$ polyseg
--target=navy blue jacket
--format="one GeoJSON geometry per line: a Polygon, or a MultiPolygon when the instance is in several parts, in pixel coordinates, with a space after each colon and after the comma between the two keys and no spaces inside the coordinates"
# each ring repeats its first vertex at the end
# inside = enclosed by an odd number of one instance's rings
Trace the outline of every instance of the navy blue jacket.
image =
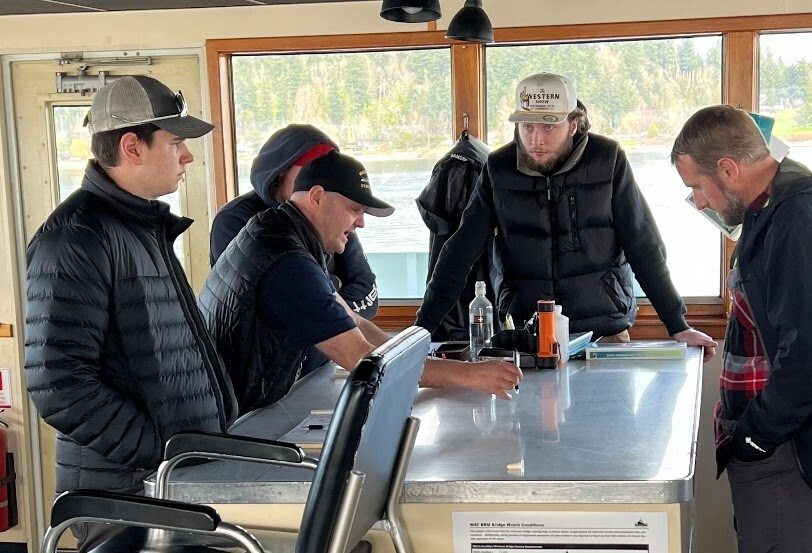
{"type": "Polygon", "coordinates": [[[731,444],[733,456],[750,461],[770,456],[779,445],[792,439],[805,481],[812,487],[812,280],[808,274],[812,258],[812,171],[790,159],[784,159],[773,181],[769,204],[758,213],[748,213],[743,223],[743,230],[736,251],[742,282],[770,368],[770,375],[765,389],[749,403],[739,420],[731,444]],[[767,452],[761,453],[745,443],[748,436],[767,452]]]}
{"type": "MultiPolygon", "coordinates": [[[[261,148],[252,165],[251,182],[255,191],[241,195],[224,205],[215,216],[210,234],[210,262],[212,266],[251,217],[269,208],[276,208],[280,205],[274,199],[271,190],[272,186],[279,177],[290,168],[299,157],[318,144],[330,144],[338,150],[338,146],[325,134],[311,125],[292,124],[274,133],[261,148]]],[[[343,253],[328,257],[327,268],[339,293],[353,310],[366,319],[373,319],[378,307],[378,294],[375,275],[370,266],[357,236],[352,233],[343,253]]]]}

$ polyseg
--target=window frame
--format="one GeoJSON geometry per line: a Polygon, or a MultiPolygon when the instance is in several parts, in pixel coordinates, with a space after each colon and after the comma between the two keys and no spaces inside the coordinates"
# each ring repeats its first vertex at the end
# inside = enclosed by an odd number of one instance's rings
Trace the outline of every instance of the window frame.
{"type": "MultiPolygon", "coordinates": [[[[474,136],[483,137],[486,110],[485,77],[485,45],[450,41],[432,23],[423,31],[412,32],[222,39],[206,40],[205,51],[212,119],[216,126],[212,134],[215,208],[219,208],[236,195],[236,161],[234,127],[231,119],[233,92],[231,77],[231,60],[234,55],[251,54],[342,52],[358,52],[447,46],[451,49],[452,132],[455,137],[462,131],[464,117],[468,116],[468,129],[474,136]]],[[[495,43],[515,45],[651,38],[675,38],[717,33],[722,36],[722,102],[750,111],[757,107],[759,38],[761,31],[799,31],[812,29],[812,14],[793,14],[632,22],[498,28],[494,30],[495,43]]],[[[735,243],[725,237],[722,250],[721,297],[691,298],[686,301],[688,324],[716,338],[724,337],[729,305],[726,278],[735,243]]],[[[398,330],[413,324],[417,307],[415,300],[383,301],[374,322],[386,330],[398,330]]],[[[642,301],[631,333],[634,338],[663,338],[668,334],[649,302],[642,301]]]]}

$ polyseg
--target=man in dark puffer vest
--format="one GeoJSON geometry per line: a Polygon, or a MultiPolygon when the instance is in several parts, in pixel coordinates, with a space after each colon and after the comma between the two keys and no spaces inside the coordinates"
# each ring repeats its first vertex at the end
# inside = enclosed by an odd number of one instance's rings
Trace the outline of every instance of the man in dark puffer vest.
{"type": "MultiPolygon", "coordinates": [[[[195,298],[171,244],[193,221],[169,213],[169,206],[156,198],[175,191],[188,163],[194,160],[183,140],[207,134],[214,126],[188,115],[184,99],[153,78],[139,76],[121,78],[102,88],[96,95],[86,122],[92,130],[91,148],[96,160],[89,161],[81,187],[55,209],[28,246],[25,366],[28,391],[42,418],[57,430],[57,492],[84,488],[142,494],[144,478],[158,467],[164,441],[181,430],[224,432],[236,415],[236,398],[195,302],[195,298]]],[[[80,550],[88,549],[106,537],[102,525],[76,525],[80,550]]]]}
{"type": "Polygon", "coordinates": [[[461,292],[470,269],[493,233],[498,320],[503,321],[508,313],[517,321],[530,319],[540,299],[556,300],[570,320],[570,332],[593,331],[595,335],[628,342],[628,330],[637,315],[632,276],[636,277],[672,337],[690,344],[705,346],[706,359],[713,355],[715,343],[708,336],[689,327],[684,320],[685,308],[670,279],[664,247],[652,215],[635,182],[628,161],[617,143],[590,132],[585,108],[579,107],[573,85],[564,77],[541,72],[522,81],[517,88],[517,110],[509,118],[517,124],[515,140],[490,154],[459,228],[443,248],[418,315],[417,323],[433,332],[461,292]]]}
{"type": "MultiPolygon", "coordinates": [[[[306,164],[296,179],[290,200],[277,208],[271,208],[252,218],[229,245],[212,270],[200,295],[200,306],[232,378],[242,413],[273,403],[286,394],[300,372],[303,353],[314,346],[339,365],[351,370],[360,359],[388,340],[389,336],[349,307],[336,290],[326,271],[325,255],[342,252],[355,229],[364,227],[364,214],[382,217],[390,215],[395,208],[373,196],[366,170],[357,160],[337,152],[330,152],[306,164]]],[[[421,382],[423,386],[446,387],[465,387],[507,398],[522,374],[514,364],[502,361],[470,363],[438,359],[428,361],[421,382]]]]}
{"type": "MultiPolygon", "coordinates": [[[[253,216],[271,207],[278,207],[290,198],[296,176],[307,163],[331,151],[338,151],[338,146],[324,133],[312,125],[300,124],[291,124],[273,133],[262,146],[252,164],[250,178],[254,191],[240,195],[219,209],[212,223],[210,245],[210,259],[212,267],[228,245],[253,216]]],[[[330,277],[341,296],[353,310],[371,321],[378,309],[378,293],[375,275],[370,266],[357,236],[352,233],[343,252],[327,257],[327,267],[330,277]]],[[[309,372],[327,361],[326,357],[313,347],[307,352],[302,374],[309,372]]]]}

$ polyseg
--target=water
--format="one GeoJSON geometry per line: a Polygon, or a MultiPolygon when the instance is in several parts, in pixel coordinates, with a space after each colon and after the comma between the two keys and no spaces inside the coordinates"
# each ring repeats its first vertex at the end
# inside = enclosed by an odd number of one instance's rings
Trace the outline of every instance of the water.
{"type": "Polygon", "coordinates": [[[470,350],[472,359],[477,359],[481,349],[489,346],[493,335],[493,307],[489,300],[483,295],[477,295],[470,304],[469,309],[469,326],[470,350]]]}

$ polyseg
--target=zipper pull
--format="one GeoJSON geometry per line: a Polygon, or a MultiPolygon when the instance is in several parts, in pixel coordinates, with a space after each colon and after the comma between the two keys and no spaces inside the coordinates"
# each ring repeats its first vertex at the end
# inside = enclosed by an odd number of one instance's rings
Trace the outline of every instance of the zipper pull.
{"type": "Polygon", "coordinates": [[[547,198],[549,202],[551,199],[551,190],[549,185],[548,184],[547,191],[547,198]]]}

